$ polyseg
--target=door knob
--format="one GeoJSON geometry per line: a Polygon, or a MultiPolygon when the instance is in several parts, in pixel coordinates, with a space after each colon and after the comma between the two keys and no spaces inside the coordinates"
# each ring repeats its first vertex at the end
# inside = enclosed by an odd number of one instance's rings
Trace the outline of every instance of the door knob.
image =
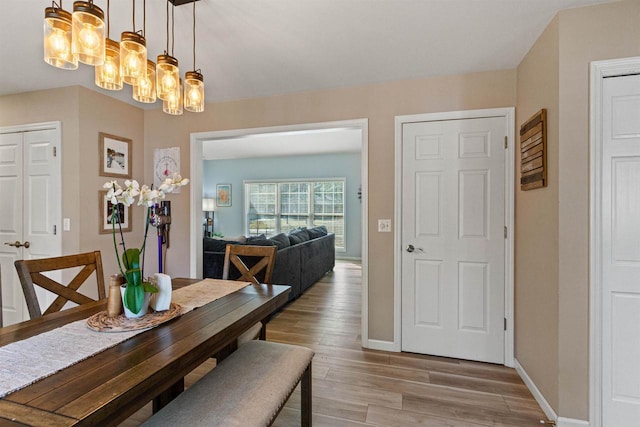
{"type": "Polygon", "coordinates": [[[21,247],[29,248],[30,246],[30,242],[26,241],[23,245],[20,241],[16,241],[12,243],[10,242],[6,242],[3,244],[10,246],[18,248],[21,247]]]}
{"type": "Polygon", "coordinates": [[[415,251],[415,247],[411,244],[410,243],[407,247],[407,252],[411,253],[415,251]]]}

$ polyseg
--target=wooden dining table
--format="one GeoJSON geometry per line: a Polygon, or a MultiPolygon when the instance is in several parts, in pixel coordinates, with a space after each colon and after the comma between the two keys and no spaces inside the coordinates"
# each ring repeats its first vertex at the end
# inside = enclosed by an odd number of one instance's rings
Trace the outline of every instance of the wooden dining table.
{"type": "MultiPolygon", "coordinates": [[[[67,426],[102,425],[117,425],[153,399],[155,410],[181,392],[184,386],[184,376],[215,354],[233,344],[238,336],[260,321],[265,321],[287,302],[290,287],[282,285],[250,285],[243,288],[131,338],[78,363],[3,397],[0,401],[0,425],[67,426]]],[[[106,300],[100,300],[0,329],[0,347],[18,341],[52,330],[68,323],[87,318],[93,314],[106,309],[106,300]]],[[[197,279],[173,279],[174,288],[196,283],[197,279]]]]}

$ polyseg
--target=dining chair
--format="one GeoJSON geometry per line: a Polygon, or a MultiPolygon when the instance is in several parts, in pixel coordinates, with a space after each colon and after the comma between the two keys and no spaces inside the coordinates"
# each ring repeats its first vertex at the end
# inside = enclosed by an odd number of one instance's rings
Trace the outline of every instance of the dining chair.
{"type": "MultiPolygon", "coordinates": [[[[227,280],[229,279],[230,270],[232,265],[238,270],[240,276],[233,280],[250,282],[256,284],[265,284],[272,285],[271,280],[276,257],[277,250],[276,246],[234,245],[226,245],[225,258],[222,279],[227,280]]],[[[238,339],[238,345],[257,338],[264,341],[266,338],[266,329],[265,323],[259,322],[243,334],[238,339]]]]}
{"type": "Polygon", "coordinates": [[[95,272],[98,290],[98,299],[106,299],[103,269],[100,251],[84,253],[57,257],[27,260],[19,260],[14,262],[23,290],[31,320],[43,316],[38,301],[34,285],[37,285],[59,296],[51,304],[45,311],[44,315],[60,311],[69,300],[80,305],[96,301],[91,298],[78,292],[81,285],[95,272]],[[44,272],[63,270],[80,267],[82,268],[66,286],[42,274],[44,272]]]}

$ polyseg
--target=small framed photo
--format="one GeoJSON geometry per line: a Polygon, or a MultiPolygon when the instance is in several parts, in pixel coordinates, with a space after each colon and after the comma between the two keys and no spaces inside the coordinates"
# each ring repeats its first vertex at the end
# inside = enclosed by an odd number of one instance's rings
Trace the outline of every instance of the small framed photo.
{"type": "Polygon", "coordinates": [[[216,207],[229,207],[232,205],[231,190],[231,184],[216,184],[216,207]]]}
{"type": "Polygon", "coordinates": [[[132,161],[131,157],[132,149],[132,140],[100,132],[99,137],[100,163],[100,176],[123,178],[131,178],[132,174],[132,161]]]}
{"type": "Polygon", "coordinates": [[[99,190],[99,210],[100,214],[99,231],[100,234],[108,234],[112,233],[113,227],[111,223],[111,216],[114,210],[117,209],[115,226],[116,232],[119,232],[121,228],[123,232],[131,231],[131,206],[126,207],[122,204],[113,205],[107,198],[107,190],[99,190]],[[118,225],[119,222],[122,226],[118,225]]]}

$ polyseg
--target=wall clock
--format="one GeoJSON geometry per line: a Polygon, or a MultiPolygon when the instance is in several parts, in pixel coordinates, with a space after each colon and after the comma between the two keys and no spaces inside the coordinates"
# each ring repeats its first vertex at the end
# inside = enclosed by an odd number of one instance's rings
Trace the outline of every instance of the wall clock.
{"type": "MultiPolygon", "coordinates": [[[[173,148],[159,149],[154,149],[154,188],[158,188],[163,183],[165,179],[170,178],[175,173],[179,173],[180,165],[180,151],[179,147],[171,147],[173,148]]],[[[174,192],[179,192],[180,188],[179,186],[174,192]]]]}

